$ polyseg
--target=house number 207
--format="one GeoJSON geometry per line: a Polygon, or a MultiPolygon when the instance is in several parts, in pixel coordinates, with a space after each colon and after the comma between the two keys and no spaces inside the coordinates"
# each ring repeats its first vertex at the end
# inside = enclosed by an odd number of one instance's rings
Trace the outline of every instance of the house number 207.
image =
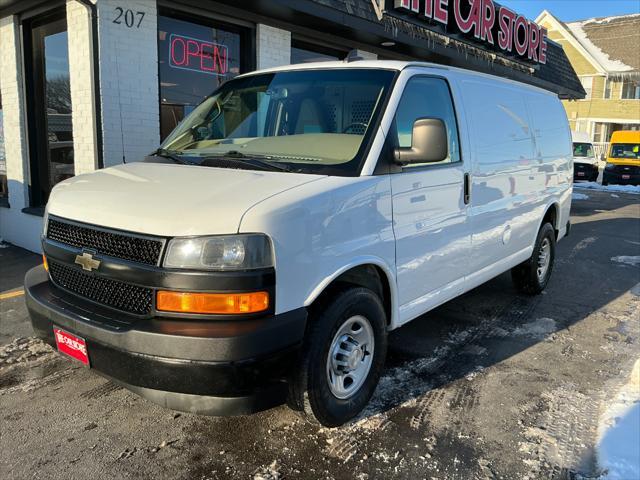
{"type": "Polygon", "coordinates": [[[116,7],[114,11],[116,12],[116,16],[113,20],[113,23],[120,25],[123,24],[130,28],[134,27],[139,28],[143,20],[145,13],[140,11],[135,12],[130,9],[124,9],[120,7],[116,7]]]}

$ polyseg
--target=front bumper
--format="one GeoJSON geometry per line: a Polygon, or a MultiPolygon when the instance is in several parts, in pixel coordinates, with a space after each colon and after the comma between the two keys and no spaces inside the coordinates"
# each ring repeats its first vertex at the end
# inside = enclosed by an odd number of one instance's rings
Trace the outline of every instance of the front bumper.
{"type": "Polygon", "coordinates": [[[614,167],[605,169],[603,175],[603,181],[610,184],[631,185],[640,185],[640,167],[633,165],[614,165],[614,167]]]}
{"type": "Polygon", "coordinates": [[[599,169],[598,165],[594,164],[585,163],[579,162],[574,162],[574,181],[596,181],[598,177],[599,173],[599,169]]]}
{"type": "Polygon", "coordinates": [[[141,318],[130,316],[86,301],[72,294],[62,291],[51,283],[44,268],[40,266],[29,271],[25,278],[26,301],[36,335],[54,347],[53,325],[57,326],[86,340],[91,368],[151,401],[173,409],[203,414],[222,415],[246,414],[272,407],[285,401],[287,392],[286,378],[295,361],[305,332],[307,314],[304,308],[282,314],[258,318],[226,320],[206,320],[187,318],[141,318]]]}

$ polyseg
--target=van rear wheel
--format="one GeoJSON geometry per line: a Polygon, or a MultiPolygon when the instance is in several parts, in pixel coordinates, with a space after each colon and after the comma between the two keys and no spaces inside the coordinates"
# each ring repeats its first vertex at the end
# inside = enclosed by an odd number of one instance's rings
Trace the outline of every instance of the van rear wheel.
{"type": "Polygon", "coordinates": [[[308,419],[328,427],[340,426],[354,417],[366,406],[376,387],[385,362],[387,346],[386,315],[381,300],[369,289],[356,287],[342,290],[311,311],[308,329],[303,346],[301,362],[290,380],[290,405],[301,412],[308,419]]]}
{"type": "Polygon", "coordinates": [[[515,285],[518,290],[529,295],[535,295],[539,294],[546,288],[552,272],[555,258],[556,241],[554,227],[549,223],[545,223],[541,228],[537,237],[532,256],[526,261],[511,270],[512,278],[515,285]]]}

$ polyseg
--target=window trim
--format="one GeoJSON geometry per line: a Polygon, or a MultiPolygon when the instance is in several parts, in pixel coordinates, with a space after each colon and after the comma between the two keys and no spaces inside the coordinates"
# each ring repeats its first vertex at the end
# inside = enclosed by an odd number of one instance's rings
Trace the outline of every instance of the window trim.
{"type": "MultiPolygon", "coordinates": [[[[410,165],[401,165],[397,164],[391,159],[392,164],[398,168],[392,168],[390,173],[406,173],[428,169],[443,168],[448,168],[459,167],[465,164],[464,160],[462,147],[460,139],[461,135],[460,123],[458,111],[454,98],[452,89],[448,78],[442,75],[418,73],[408,78],[404,86],[402,94],[396,109],[393,113],[393,119],[389,133],[387,135],[388,142],[394,142],[397,137],[397,131],[396,118],[397,112],[401,105],[404,94],[410,82],[415,79],[422,78],[433,78],[443,80],[448,90],[453,110],[456,127],[456,133],[458,142],[459,160],[455,162],[441,163],[430,163],[410,165]]],[[[394,150],[397,146],[391,143],[390,148],[394,150]]]]}

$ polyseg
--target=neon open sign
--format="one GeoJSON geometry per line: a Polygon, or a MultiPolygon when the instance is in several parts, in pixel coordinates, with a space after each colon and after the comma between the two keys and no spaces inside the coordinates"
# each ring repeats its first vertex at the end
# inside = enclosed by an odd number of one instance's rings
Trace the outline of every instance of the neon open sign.
{"type": "Polygon", "coordinates": [[[169,63],[171,67],[214,75],[225,75],[228,71],[228,50],[226,46],[190,37],[175,34],[171,34],[169,43],[170,47],[169,63]]]}
{"type": "Polygon", "coordinates": [[[545,64],[547,60],[547,30],[506,7],[500,5],[492,0],[393,0],[393,9],[417,15],[417,17],[442,26],[446,32],[458,33],[489,45],[504,52],[516,55],[521,58],[534,62],[545,64]]]}

